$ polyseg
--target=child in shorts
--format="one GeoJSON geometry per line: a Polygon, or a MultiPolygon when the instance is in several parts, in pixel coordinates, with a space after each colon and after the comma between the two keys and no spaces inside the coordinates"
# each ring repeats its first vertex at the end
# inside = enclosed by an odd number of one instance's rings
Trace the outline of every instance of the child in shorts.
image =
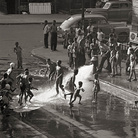
{"type": "Polygon", "coordinates": [[[81,87],[83,86],[83,82],[81,81],[78,82],[79,87],[77,88],[76,89],[74,94],[74,98],[70,104],[71,105],[73,105],[73,103],[76,99],[78,96],[79,100],[79,104],[81,104],[82,95],[81,97],[80,92],[80,91],[84,92],[85,90],[81,87]]]}
{"type": "Polygon", "coordinates": [[[94,97],[94,101],[92,102],[97,102],[97,95],[100,90],[100,86],[99,82],[98,75],[96,72],[94,75],[93,89],[94,97]]]}
{"type": "Polygon", "coordinates": [[[35,89],[38,90],[38,89],[33,87],[32,84],[33,79],[31,77],[27,80],[29,81],[28,84],[27,88],[26,89],[27,96],[26,97],[26,102],[28,97],[29,97],[29,103],[34,95],[31,90],[31,89],[35,89]]]}

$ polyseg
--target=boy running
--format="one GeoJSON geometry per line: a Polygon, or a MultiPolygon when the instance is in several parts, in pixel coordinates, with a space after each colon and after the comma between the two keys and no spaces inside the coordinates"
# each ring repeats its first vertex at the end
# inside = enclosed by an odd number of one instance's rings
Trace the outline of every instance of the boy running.
{"type": "Polygon", "coordinates": [[[26,69],[25,70],[24,74],[21,74],[16,77],[19,81],[20,88],[21,92],[19,96],[20,96],[18,103],[20,103],[21,106],[23,104],[22,101],[24,95],[25,97],[24,96],[25,100],[26,103],[26,89],[28,85],[29,71],[30,70],[26,69]]]}
{"type": "Polygon", "coordinates": [[[29,81],[28,84],[27,88],[26,89],[26,94],[27,92],[26,99],[27,102],[28,95],[30,97],[29,102],[30,102],[33,96],[34,96],[31,90],[31,89],[35,89],[38,90],[38,89],[33,87],[32,84],[32,82],[33,80],[31,76],[28,81],[29,81]]]}
{"type": "Polygon", "coordinates": [[[79,81],[78,83],[79,87],[75,90],[74,98],[72,102],[71,101],[70,105],[73,105],[73,103],[76,99],[78,96],[79,100],[79,103],[77,104],[81,104],[82,95],[81,97],[80,92],[80,91],[84,92],[85,90],[82,88],[83,82],[79,81]]]}
{"type": "Polygon", "coordinates": [[[74,72],[73,76],[70,78],[69,82],[66,82],[69,84],[66,84],[65,88],[68,87],[67,90],[69,90],[70,93],[64,95],[64,96],[66,100],[66,96],[69,95],[70,95],[70,104],[71,102],[73,97],[74,91],[74,89],[76,86],[75,82],[76,76],[78,73],[78,69],[75,69],[74,72]],[[68,85],[68,86],[67,87],[67,85],[68,85]]]}

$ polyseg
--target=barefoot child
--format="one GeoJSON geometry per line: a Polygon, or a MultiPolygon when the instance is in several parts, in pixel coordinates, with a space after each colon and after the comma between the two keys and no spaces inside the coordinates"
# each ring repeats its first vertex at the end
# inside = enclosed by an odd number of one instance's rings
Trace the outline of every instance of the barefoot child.
{"type": "Polygon", "coordinates": [[[79,87],[77,88],[76,89],[74,94],[74,98],[72,102],[71,101],[70,105],[73,105],[73,103],[76,99],[78,96],[79,100],[79,104],[81,104],[82,95],[81,97],[80,92],[80,91],[84,92],[84,89],[82,88],[83,82],[79,81],[78,83],[79,87]]]}
{"type": "Polygon", "coordinates": [[[94,84],[93,88],[94,96],[94,101],[97,102],[97,95],[100,90],[100,86],[99,82],[98,75],[96,72],[94,75],[94,80],[93,84],[94,84]]]}
{"type": "Polygon", "coordinates": [[[30,103],[30,101],[34,95],[33,94],[31,90],[31,89],[35,89],[38,90],[38,89],[33,87],[32,84],[32,80],[34,80],[30,77],[28,80],[28,82],[29,80],[28,85],[26,89],[27,96],[26,97],[26,102],[29,95],[30,99],[29,100],[30,103]]]}
{"type": "Polygon", "coordinates": [[[69,80],[70,81],[67,81],[65,88],[66,89],[71,93],[69,93],[64,95],[64,96],[66,100],[66,96],[69,95],[70,95],[70,104],[71,102],[73,97],[74,91],[74,90],[76,86],[75,82],[76,76],[78,73],[78,69],[75,69],[73,75],[69,80]]]}

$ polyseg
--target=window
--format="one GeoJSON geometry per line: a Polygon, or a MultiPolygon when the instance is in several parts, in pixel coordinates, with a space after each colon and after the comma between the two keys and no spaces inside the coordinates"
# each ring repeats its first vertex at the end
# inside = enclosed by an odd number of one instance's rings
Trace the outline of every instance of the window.
{"type": "Polygon", "coordinates": [[[104,19],[102,19],[98,21],[99,26],[100,25],[104,25],[107,24],[107,21],[104,19]]]}
{"type": "Polygon", "coordinates": [[[115,3],[111,5],[111,8],[114,9],[119,9],[119,4],[115,4],[115,3]]]}
{"type": "Polygon", "coordinates": [[[120,4],[120,8],[124,9],[122,8],[128,8],[129,7],[128,3],[122,3],[120,4]]]}
{"type": "Polygon", "coordinates": [[[103,7],[103,9],[109,9],[111,5],[112,4],[107,2],[103,7]]]}

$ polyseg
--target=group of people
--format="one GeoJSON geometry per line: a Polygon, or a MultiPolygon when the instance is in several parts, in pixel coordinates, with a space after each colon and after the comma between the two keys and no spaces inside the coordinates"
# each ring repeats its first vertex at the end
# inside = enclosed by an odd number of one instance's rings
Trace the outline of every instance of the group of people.
{"type": "Polygon", "coordinates": [[[43,26],[44,40],[44,47],[47,48],[48,48],[49,43],[48,45],[49,39],[48,41],[49,35],[50,32],[51,34],[51,38],[50,43],[51,47],[51,51],[56,51],[57,49],[57,29],[56,20],[53,20],[53,22],[51,26],[48,25],[48,21],[46,20],[45,19],[44,28],[43,26]]]}
{"type": "MultiPolygon", "coordinates": [[[[74,69],[79,67],[85,65],[86,58],[86,54],[89,59],[90,59],[92,65],[93,63],[93,71],[101,74],[105,61],[107,61],[107,66],[104,68],[107,69],[110,74],[111,77],[120,76],[121,76],[122,72],[122,65],[121,65],[123,57],[123,52],[122,47],[124,46],[120,43],[119,45],[117,42],[118,37],[115,31],[116,30],[112,28],[107,40],[107,38],[101,28],[96,27],[90,22],[86,29],[83,28],[81,23],[78,23],[78,27],[74,29],[75,28],[70,28],[69,32],[65,31],[64,38],[64,48],[67,48],[69,60],[69,67],[74,69]],[[101,60],[97,59],[100,55],[101,60]]],[[[136,81],[137,80],[136,75],[135,68],[137,57],[137,49],[132,49],[131,43],[125,46],[128,48],[127,56],[126,71],[126,72],[130,72],[128,81],[132,81],[131,80],[134,73],[134,79],[132,80],[136,81]]]]}
{"type": "Polygon", "coordinates": [[[31,77],[29,73],[29,69],[26,68],[24,71],[25,72],[20,74],[16,76],[14,75],[16,75],[15,70],[15,63],[11,62],[13,63],[10,63],[10,67],[4,74],[0,82],[1,89],[0,90],[0,95],[2,98],[0,102],[1,109],[2,113],[7,109],[9,108],[9,104],[12,99],[12,98],[15,94],[14,92],[16,89],[16,87],[19,87],[20,90],[19,94],[19,98],[18,102],[21,106],[23,103],[23,98],[24,96],[24,101],[26,104],[27,100],[30,102],[33,96],[34,96],[31,90],[34,89],[38,90],[36,89],[38,88],[34,88],[32,85],[33,78],[31,77]]]}

